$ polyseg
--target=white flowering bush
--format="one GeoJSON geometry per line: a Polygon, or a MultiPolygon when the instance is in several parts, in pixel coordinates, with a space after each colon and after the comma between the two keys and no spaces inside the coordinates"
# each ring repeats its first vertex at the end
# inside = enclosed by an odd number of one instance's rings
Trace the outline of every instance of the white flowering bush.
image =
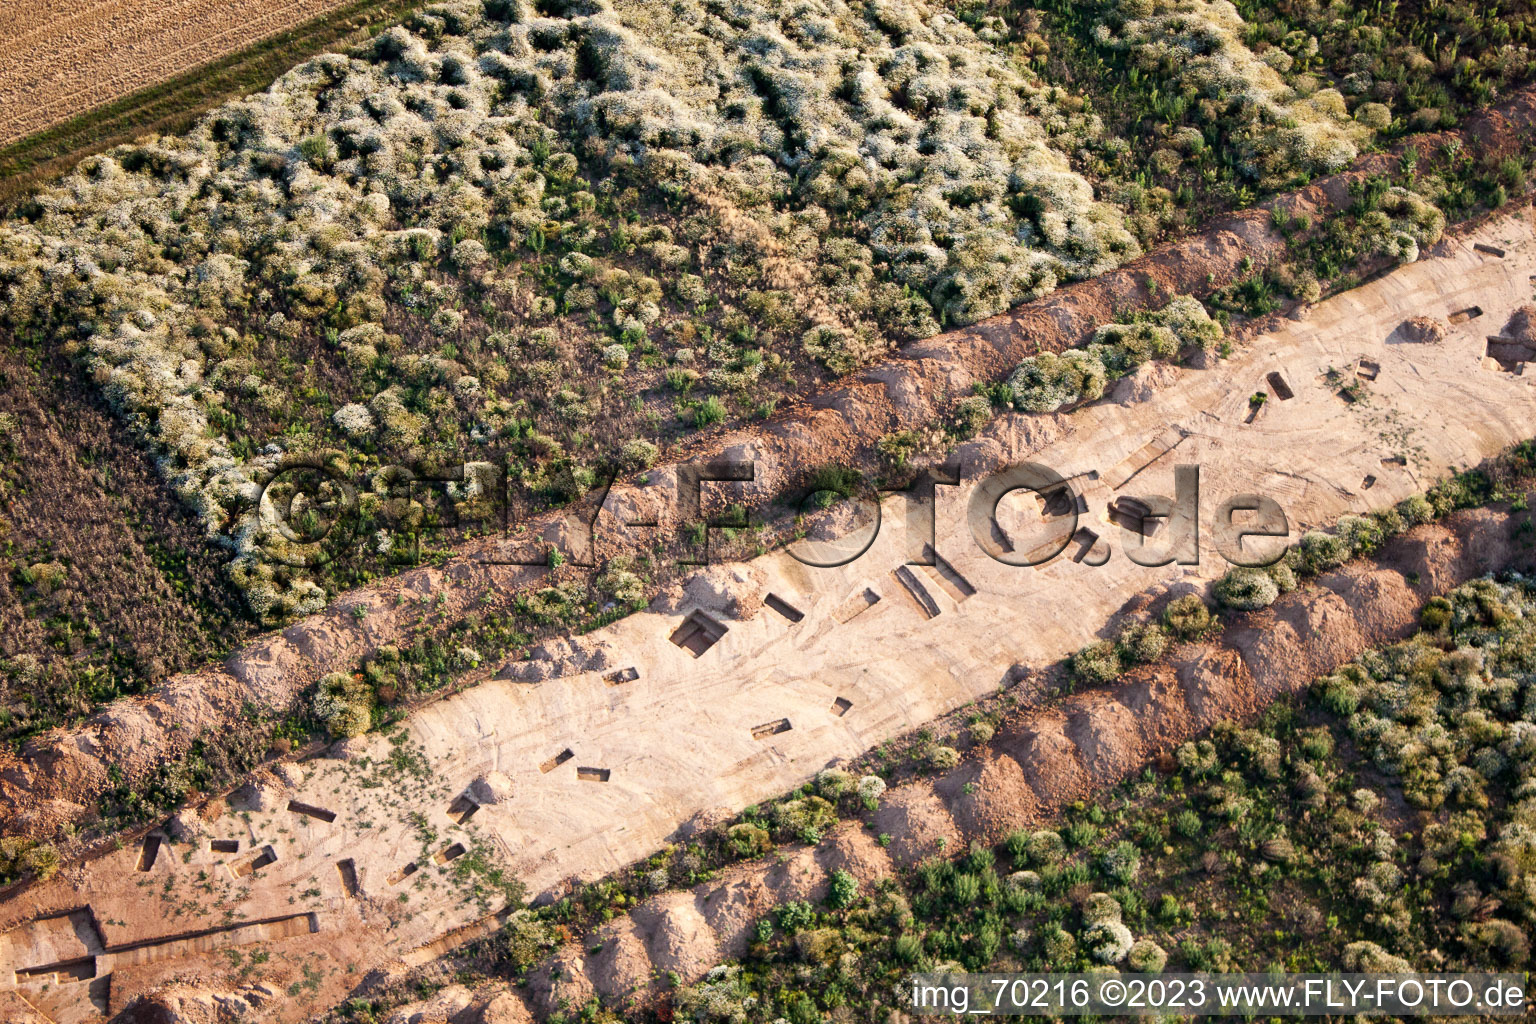
{"type": "Polygon", "coordinates": [[[1380,119],[1374,111],[1361,120],[1350,117],[1343,95],[1333,88],[1320,88],[1306,93],[1288,84],[1278,69],[1255,53],[1245,42],[1246,24],[1230,0],[1120,0],[1100,32],[1100,41],[1129,51],[1135,68],[1173,79],[1184,92],[1211,102],[1247,176],[1270,188],[1280,185],[1301,173],[1334,172],[1343,169],[1375,134],[1369,122],[1380,119]]]}

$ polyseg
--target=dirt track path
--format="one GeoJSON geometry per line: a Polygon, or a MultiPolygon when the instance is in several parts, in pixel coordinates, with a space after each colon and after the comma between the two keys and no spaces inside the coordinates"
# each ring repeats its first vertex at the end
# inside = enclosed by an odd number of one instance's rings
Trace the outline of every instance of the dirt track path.
{"type": "MultiPolygon", "coordinates": [[[[811,570],[782,553],[704,571],[690,586],[637,614],[508,670],[535,683],[500,678],[421,710],[393,737],[373,735],[346,744],[345,757],[289,766],[239,794],[223,817],[183,813],[177,827],[191,842],[159,852],[168,834],[102,857],[0,906],[0,929],[13,921],[11,965],[26,971],[58,940],[47,921],[86,902],[100,933],[96,972],[111,971],[111,1008],[171,977],[217,968],[208,954],[258,941],[335,966],[326,999],[357,985],[346,964],[430,960],[485,922],[491,907],[467,897],[452,862],[467,853],[501,865],[539,892],[572,875],[592,879],[647,855],[681,822],[702,811],[731,810],[790,789],[836,757],[849,757],[994,689],[1018,665],[1041,667],[1092,638],[1130,601],[1198,586],[1226,568],[1208,546],[1202,565],[1143,568],[1126,557],[1127,538],[1104,520],[1112,499],[1173,493],[1176,464],[1201,466],[1201,535],[1214,540],[1216,507],[1226,495],[1255,491],[1276,497],[1297,529],[1400,500],[1452,466],[1472,464],[1530,435],[1536,378],[1507,372],[1486,360],[1484,339],[1527,299],[1536,265],[1536,231],[1524,210],[1427,259],[1316,307],[1217,367],[1063,416],[1008,416],[960,452],[966,479],[937,505],[934,566],[909,565],[922,540],[892,514],[867,554],[840,569],[811,570]],[[961,510],[995,467],[1023,459],[1046,463],[1074,482],[1086,507],[1065,533],[1030,500],[978,525],[983,536],[1005,535],[1019,553],[1045,543],[1044,528],[1076,542],[1042,569],[1005,566],[981,551],[961,510]],[[1437,345],[1407,344],[1394,330],[1403,318],[1476,309],[1437,345]],[[1370,400],[1348,404],[1322,378],[1333,367],[1364,381],[1370,400]],[[248,932],[227,924],[229,911],[278,931],[248,932]],[[1248,396],[1267,387],[1273,395],[1251,423],[1248,396]],[[678,645],[690,624],[704,636],[691,650],[678,645]],[[214,936],[185,947],[175,935],[204,932],[214,936]],[[1473,249],[1473,241],[1505,250],[1500,258],[1473,249]],[[168,929],[166,894],[177,893],[168,929]]],[[[1363,579],[1347,572],[1241,644],[1245,675],[1145,682],[1139,696],[1084,695],[1066,713],[999,736],[999,755],[977,768],[975,792],[895,794],[879,814],[898,861],[925,856],[940,838],[984,834],[1106,781],[1216,716],[1258,705],[1410,621],[1420,595],[1390,571],[1363,579]]],[[[735,941],[731,916],[709,925],[720,941],[678,945],[707,918],[687,896],[631,923],[622,965],[582,964],[611,995],[634,983],[637,948],[688,978],[735,941]]],[[[1402,556],[1426,593],[1507,559],[1503,534],[1472,518],[1464,536],[1420,530],[1402,556]]],[[[79,1007],[88,990],[59,981],[50,997],[79,1007]]],[[[281,1000],[261,1009],[263,1019],[294,1019],[281,1000]]],[[[762,896],[745,893],[732,905],[748,917],[762,896]]]]}

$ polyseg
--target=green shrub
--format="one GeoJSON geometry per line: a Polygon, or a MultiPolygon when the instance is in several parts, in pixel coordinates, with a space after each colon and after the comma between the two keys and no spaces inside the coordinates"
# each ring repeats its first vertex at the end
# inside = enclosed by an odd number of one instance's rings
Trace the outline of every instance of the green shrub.
{"type": "Polygon", "coordinates": [[[957,767],[960,762],[960,754],[955,748],[945,745],[935,745],[928,751],[927,760],[931,769],[938,771],[947,771],[957,767]]]}
{"type": "Polygon", "coordinates": [[[727,840],[733,852],[739,857],[748,858],[757,856],[765,852],[771,847],[772,843],[768,830],[752,823],[738,823],[727,829],[727,840]]]}
{"type": "Polygon", "coordinates": [[[693,411],[693,422],[695,427],[703,429],[723,422],[727,414],[727,410],[717,395],[708,395],[693,411]]]}
{"type": "Polygon", "coordinates": [[[362,735],[370,728],[373,694],[363,679],[344,672],[335,672],[327,675],[319,683],[312,701],[312,708],[316,716],[333,738],[347,738],[362,735]]]}
{"type": "Polygon", "coordinates": [[[1264,570],[1237,566],[1229,570],[1215,585],[1214,592],[1223,605],[1241,611],[1250,611],[1267,607],[1275,601],[1279,594],[1279,588],[1271,575],[1264,570]]]}
{"type": "Polygon", "coordinates": [[[829,882],[828,905],[835,909],[843,909],[851,906],[858,896],[859,884],[856,878],[846,870],[838,869],[832,872],[829,882]]]}
{"type": "Polygon", "coordinates": [[[971,395],[957,402],[954,413],[955,433],[960,439],[969,439],[982,431],[991,421],[993,417],[992,405],[988,398],[982,395],[971,395]]]}
{"type": "Polygon", "coordinates": [[[1148,623],[1129,626],[1122,631],[1118,639],[1119,650],[1123,662],[1135,664],[1156,662],[1166,651],[1169,643],[1167,633],[1157,625],[1148,623]]]}
{"type": "Polygon", "coordinates": [[[1166,628],[1176,637],[1187,640],[1197,638],[1205,634],[1212,624],[1212,619],[1209,608],[1198,595],[1188,594],[1176,598],[1167,605],[1163,613],[1163,621],[1166,628]]]}
{"type": "Polygon", "coordinates": [[[815,922],[815,910],[807,901],[789,901],[774,910],[774,919],[781,931],[791,935],[811,927],[815,922]]]}
{"type": "Polygon", "coordinates": [[[1352,556],[1353,552],[1348,538],[1315,530],[1303,534],[1298,544],[1305,569],[1309,574],[1314,575],[1343,564],[1352,556]]]}
{"type": "Polygon", "coordinates": [[[1167,953],[1152,939],[1142,938],[1133,943],[1127,957],[1127,964],[1132,970],[1143,973],[1157,973],[1163,970],[1167,961],[1167,953]]]}
{"type": "Polygon", "coordinates": [[[1117,678],[1123,670],[1121,655],[1117,645],[1110,641],[1100,640],[1087,645],[1074,654],[1071,660],[1071,671],[1075,680],[1088,685],[1103,685],[1117,678]]]}

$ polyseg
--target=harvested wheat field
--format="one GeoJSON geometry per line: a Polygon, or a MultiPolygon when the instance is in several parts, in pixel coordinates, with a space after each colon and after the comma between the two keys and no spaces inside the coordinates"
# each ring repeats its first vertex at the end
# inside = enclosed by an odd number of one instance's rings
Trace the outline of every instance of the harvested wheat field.
{"type": "Polygon", "coordinates": [[[270,35],[347,5],[347,0],[260,0],[239,4],[224,0],[68,0],[62,3],[17,0],[0,11],[0,145],[7,144],[95,107],[239,50],[270,35]]]}

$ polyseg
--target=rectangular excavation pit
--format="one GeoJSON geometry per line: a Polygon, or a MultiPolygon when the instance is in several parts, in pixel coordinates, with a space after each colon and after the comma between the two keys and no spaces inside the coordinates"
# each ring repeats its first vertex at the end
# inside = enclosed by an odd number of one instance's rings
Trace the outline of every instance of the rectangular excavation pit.
{"type": "Polygon", "coordinates": [[[1109,507],[1109,520],[1136,535],[1145,538],[1150,538],[1156,535],[1163,524],[1165,517],[1152,515],[1152,508],[1145,502],[1134,497],[1122,496],[1115,499],[1109,507]]]}
{"type": "Polygon", "coordinates": [[[449,863],[464,855],[467,851],[465,845],[456,842],[438,851],[433,857],[435,863],[441,865],[449,863]]]}
{"type": "Polygon", "coordinates": [[[1266,381],[1271,391],[1279,401],[1291,400],[1294,396],[1294,392],[1285,379],[1279,371],[1272,371],[1266,375],[1266,381]]]}
{"type": "Polygon", "coordinates": [[[539,769],[541,772],[546,774],[575,757],[572,749],[566,748],[547,760],[540,764],[539,769]]]}
{"type": "Polygon", "coordinates": [[[727,626],[701,611],[695,611],[687,617],[669,638],[673,644],[688,651],[696,658],[701,656],[721,639],[727,631],[727,626]]]}
{"type": "Polygon", "coordinates": [[[418,864],[413,861],[402,867],[389,877],[388,882],[390,886],[396,885],[413,875],[419,870],[418,864]]]}
{"type": "Polygon", "coordinates": [[[1484,314],[1482,310],[1479,306],[1472,306],[1450,313],[1448,319],[1451,324],[1460,324],[1479,317],[1484,314]]]}
{"type": "Polygon", "coordinates": [[[783,718],[753,727],[752,733],[753,739],[765,739],[791,730],[792,726],[788,718],[783,718]]]}
{"type": "Polygon", "coordinates": [[[1051,518],[1083,513],[1087,511],[1086,498],[1078,494],[1069,485],[1062,485],[1044,494],[1035,494],[1042,518],[1051,518]]]}
{"type": "Polygon", "coordinates": [[[804,619],[804,613],[770,591],[765,598],[765,605],[784,618],[796,624],[804,619]]]}
{"type": "Polygon", "coordinates": [[[1536,348],[1503,336],[1487,336],[1485,355],[1496,364],[1501,372],[1520,373],[1524,363],[1536,360],[1536,348]]]}
{"type": "Polygon", "coordinates": [[[92,956],[61,963],[32,968],[20,969],[16,971],[17,984],[26,984],[30,982],[40,982],[48,984],[63,984],[90,980],[96,977],[97,969],[96,957],[92,956]]]}
{"type": "Polygon", "coordinates": [[[247,877],[275,862],[278,858],[274,847],[267,845],[257,857],[249,861],[231,867],[231,874],[237,879],[247,877]]]}
{"type": "Polygon", "coordinates": [[[214,853],[235,853],[239,851],[240,843],[239,839],[215,839],[210,842],[210,850],[214,853]]]}
{"type": "Polygon", "coordinates": [[[1394,456],[1384,457],[1380,460],[1383,467],[1406,467],[1407,461],[1406,456],[1394,456]]]}
{"type": "Polygon", "coordinates": [[[1126,485],[1133,478],[1178,446],[1187,435],[1175,424],[1132,453],[1103,477],[1111,490],[1118,490],[1126,485]]]}
{"type": "Polygon", "coordinates": [[[359,880],[354,859],[348,858],[337,862],[337,871],[344,892],[351,896],[357,896],[360,891],[359,880]]]}
{"type": "Polygon", "coordinates": [[[1367,475],[1362,479],[1361,490],[1367,490],[1373,487],[1377,479],[1375,475],[1367,475]]]}
{"type": "Polygon", "coordinates": [[[1098,534],[1086,527],[1081,527],[1073,534],[1072,543],[1078,545],[1078,549],[1071,558],[1074,563],[1081,563],[1086,559],[1099,539],[1098,534]]]}
{"type": "Polygon", "coordinates": [[[852,702],[842,697],[837,697],[834,701],[830,710],[833,715],[837,717],[842,717],[853,707],[852,702]]]}
{"type": "Polygon", "coordinates": [[[312,912],[264,920],[248,921],[173,935],[146,939],[111,948],[108,952],[112,955],[114,968],[130,967],[191,954],[203,954],[216,949],[247,945],[264,941],[274,941],[317,932],[320,928],[318,915],[312,912]]]}
{"type": "Polygon", "coordinates": [[[938,604],[909,566],[903,565],[893,571],[894,576],[912,598],[925,618],[931,619],[939,615],[941,610],[938,604]]]}
{"type": "Polygon", "coordinates": [[[467,795],[461,795],[450,804],[447,813],[449,818],[461,825],[468,821],[479,809],[480,805],[467,795]]]}
{"type": "Polygon", "coordinates": [[[584,781],[606,783],[610,780],[611,770],[606,768],[586,767],[577,767],[577,780],[584,781]]]}
{"type": "Polygon", "coordinates": [[[928,564],[924,568],[957,603],[962,602],[976,593],[976,587],[948,561],[938,554],[932,546],[925,544],[923,551],[924,558],[928,564]]]}
{"type": "Polygon", "coordinates": [[[137,871],[146,872],[152,869],[157,859],[163,839],[157,835],[149,835],[144,838],[137,866],[137,871]]]}
{"type": "Polygon", "coordinates": [[[1370,381],[1376,380],[1380,372],[1380,367],[1379,363],[1369,360],[1361,359],[1357,365],[1356,372],[1358,378],[1363,380],[1370,381]]]}
{"type": "Polygon", "coordinates": [[[1479,242],[1473,245],[1474,250],[1481,253],[1493,256],[1498,258],[1502,258],[1506,256],[1506,251],[1501,248],[1483,243],[1479,242]]]}
{"type": "Polygon", "coordinates": [[[881,597],[870,588],[866,588],[839,606],[834,615],[838,622],[845,624],[875,605],[880,602],[881,597]]]}
{"type": "Polygon", "coordinates": [[[334,822],[337,816],[335,812],[322,808],[297,801],[292,799],[287,806],[288,811],[304,816],[316,819],[326,823],[334,822]]]}
{"type": "Polygon", "coordinates": [[[607,686],[618,686],[638,679],[639,673],[636,667],[631,666],[607,674],[602,678],[607,686]]]}

